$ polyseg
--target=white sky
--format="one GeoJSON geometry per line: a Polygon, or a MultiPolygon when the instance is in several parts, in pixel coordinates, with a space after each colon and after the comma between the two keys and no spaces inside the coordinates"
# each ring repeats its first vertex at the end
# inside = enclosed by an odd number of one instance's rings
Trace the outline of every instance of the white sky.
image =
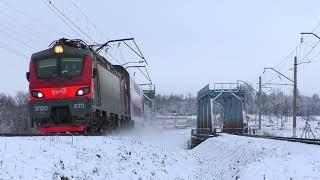
{"type": "MultiPolygon", "coordinates": [[[[72,1],[52,0],[54,4],[96,41],[101,42],[111,39],[134,37],[148,60],[150,73],[158,93],[190,93],[194,94],[208,83],[221,82],[234,82],[239,79],[255,84],[262,73],[264,67],[271,67],[281,62],[283,58],[297,46],[300,41],[300,32],[310,32],[319,23],[320,1],[308,1],[288,0],[278,1],[274,0],[256,1],[252,0],[236,1],[218,1],[214,0],[192,1],[181,0],[171,1],[167,0],[157,1],[97,1],[73,0],[77,5],[98,28],[96,29],[74,5],[72,1]]],[[[22,52],[30,57],[32,53],[45,49],[54,40],[62,37],[73,38],[80,38],[72,31],[40,0],[23,1],[13,0],[2,0],[0,4],[0,36],[1,42],[14,49],[22,52]]],[[[28,71],[29,60],[8,52],[0,47],[0,57],[2,61],[0,68],[1,92],[13,93],[19,90],[27,90],[28,84],[25,78],[25,72],[28,71]]],[[[307,95],[320,92],[320,85],[317,73],[320,66],[320,47],[317,46],[306,60],[312,60],[312,63],[299,66],[298,83],[300,92],[307,95]]],[[[299,47],[298,57],[300,60],[315,43],[317,39],[309,37],[307,42],[313,42],[299,47]]],[[[286,72],[293,63],[293,55],[276,68],[292,77],[292,71],[286,72]]],[[[268,71],[263,74],[263,81],[268,81],[274,77],[274,72],[268,71]]],[[[113,55],[123,62],[120,51],[115,48],[113,55]]],[[[123,51],[126,61],[130,61],[134,56],[123,51]]],[[[284,79],[271,81],[286,83],[284,79]]],[[[290,92],[289,87],[285,87],[286,92],[290,92]]],[[[316,33],[320,32],[320,27],[315,30],[316,33]]]]}

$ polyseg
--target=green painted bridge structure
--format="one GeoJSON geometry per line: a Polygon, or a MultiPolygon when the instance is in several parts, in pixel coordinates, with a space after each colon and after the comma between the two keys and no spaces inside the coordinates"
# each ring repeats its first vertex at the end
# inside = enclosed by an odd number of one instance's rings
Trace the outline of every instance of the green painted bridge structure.
{"type": "Polygon", "coordinates": [[[197,95],[197,134],[211,134],[215,132],[213,125],[212,115],[213,109],[213,102],[218,102],[223,108],[223,132],[241,132],[244,130],[243,115],[244,104],[245,86],[239,83],[215,83],[211,90],[209,84],[200,90],[197,95]]]}

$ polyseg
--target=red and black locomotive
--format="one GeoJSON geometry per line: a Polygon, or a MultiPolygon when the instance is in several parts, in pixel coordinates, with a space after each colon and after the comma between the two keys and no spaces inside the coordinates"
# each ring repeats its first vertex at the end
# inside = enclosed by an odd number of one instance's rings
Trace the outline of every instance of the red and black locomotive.
{"type": "Polygon", "coordinates": [[[138,85],[133,81],[128,72],[123,66],[111,64],[107,59],[102,56],[81,40],[61,39],[52,43],[51,48],[32,54],[29,72],[27,72],[27,79],[29,80],[30,110],[32,124],[37,127],[40,133],[81,132],[95,133],[107,127],[112,128],[133,125],[134,120],[143,117],[143,100],[142,91],[138,85]]]}

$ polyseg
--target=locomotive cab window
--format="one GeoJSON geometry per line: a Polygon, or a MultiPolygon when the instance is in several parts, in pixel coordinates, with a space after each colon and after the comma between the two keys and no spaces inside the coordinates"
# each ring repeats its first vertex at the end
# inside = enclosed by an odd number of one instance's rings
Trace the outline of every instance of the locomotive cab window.
{"type": "Polygon", "coordinates": [[[81,74],[82,70],[82,64],[83,66],[82,59],[80,58],[63,58],[62,57],[60,66],[61,72],[60,70],[61,76],[64,76],[69,77],[73,76],[77,76],[81,74]]]}
{"type": "Polygon", "coordinates": [[[46,78],[55,77],[57,76],[57,60],[55,59],[44,59],[46,60],[41,60],[37,61],[37,73],[38,77],[42,78],[46,78]]]}
{"type": "Polygon", "coordinates": [[[59,58],[57,59],[50,59],[38,60],[37,63],[37,74],[39,78],[53,78],[58,76],[65,77],[69,77],[78,76],[81,74],[83,67],[83,59],[81,58],[59,58]]]}

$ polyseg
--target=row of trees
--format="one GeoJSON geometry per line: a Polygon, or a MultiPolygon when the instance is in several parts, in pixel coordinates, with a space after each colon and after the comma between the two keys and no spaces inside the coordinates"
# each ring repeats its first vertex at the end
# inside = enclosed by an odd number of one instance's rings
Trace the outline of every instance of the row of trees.
{"type": "MultiPolygon", "coordinates": [[[[261,103],[262,113],[266,115],[281,116],[291,116],[293,107],[293,99],[292,95],[287,95],[278,89],[274,89],[270,94],[262,93],[261,98],[261,103]]],[[[311,95],[313,96],[298,95],[297,104],[297,116],[316,115],[320,115],[320,98],[318,94],[311,95]]],[[[255,93],[251,93],[246,95],[246,108],[247,112],[253,114],[257,113],[257,99],[255,93]]]]}
{"type": "MultiPolygon", "coordinates": [[[[156,113],[162,115],[172,115],[174,112],[178,115],[185,115],[196,114],[197,107],[196,104],[196,97],[190,94],[186,95],[177,95],[173,94],[169,95],[162,95],[158,94],[156,97],[156,113]]],[[[264,115],[283,116],[291,116],[292,112],[292,95],[287,95],[278,89],[274,89],[271,93],[262,93],[261,101],[262,107],[262,112],[264,115]]],[[[315,94],[311,96],[298,95],[298,116],[315,115],[320,115],[320,98],[318,94],[315,94]]],[[[256,95],[253,91],[249,91],[245,97],[245,105],[247,113],[254,114],[258,112],[256,95]]]]}
{"type": "Polygon", "coordinates": [[[173,95],[175,94],[167,95],[159,95],[161,94],[156,95],[155,100],[156,98],[156,114],[161,115],[173,115],[174,113],[177,115],[187,115],[196,114],[196,108],[197,110],[196,103],[196,97],[192,96],[189,92],[189,94],[185,96],[183,95],[173,95]]]}

